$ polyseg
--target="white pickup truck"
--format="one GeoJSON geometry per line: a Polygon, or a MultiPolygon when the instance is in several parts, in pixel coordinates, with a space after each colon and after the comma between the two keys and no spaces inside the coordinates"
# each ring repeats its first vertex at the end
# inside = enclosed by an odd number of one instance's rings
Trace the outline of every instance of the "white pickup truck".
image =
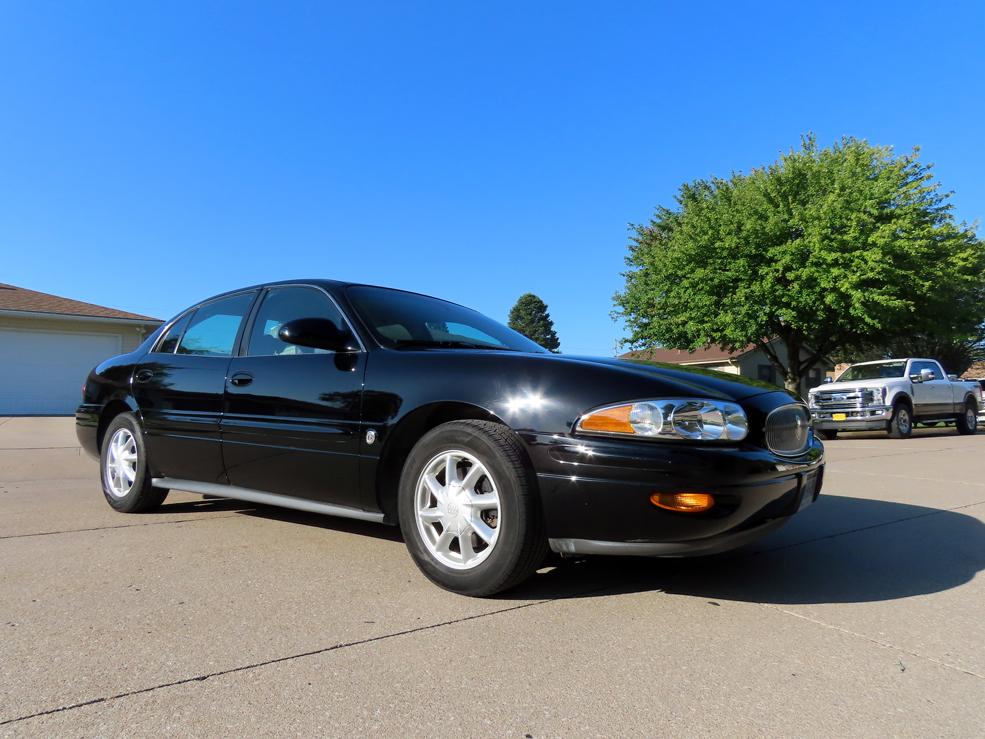
{"type": "Polygon", "coordinates": [[[909,358],[859,363],[849,367],[835,381],[809,390],[809,404],[815,429],[823,439],[834,439],[839,431],[871,430],[884,429],[894,438],[910,437],[914,423],[953,422],[961,434],[975,434],[979,409],[983,407],[982,387],[974,381],[965,382],[950,378],[935,359],[909,358]]]}

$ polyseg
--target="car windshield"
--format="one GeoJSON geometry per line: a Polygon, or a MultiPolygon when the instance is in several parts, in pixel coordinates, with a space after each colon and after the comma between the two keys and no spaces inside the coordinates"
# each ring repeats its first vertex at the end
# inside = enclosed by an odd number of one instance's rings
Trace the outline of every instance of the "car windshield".
{"type": "Polygon", "coordinates": [[[479,349],[544,353],[545,349],[522,335],[468,308],[435,298],[393,289],[365,286],[351,286],[345,291],[356,312],[382,346],[397,349],[438,348],[463,349],[479,349]]]}
{"type": "Polygon", "coordinates": [[[898,378],[903,377],[906,364],[905,360],[897,360],[870,364],[854,365],[845,370],[838,378],[837,382],[850,381],[858,381],[888,378],[898,378]]]}

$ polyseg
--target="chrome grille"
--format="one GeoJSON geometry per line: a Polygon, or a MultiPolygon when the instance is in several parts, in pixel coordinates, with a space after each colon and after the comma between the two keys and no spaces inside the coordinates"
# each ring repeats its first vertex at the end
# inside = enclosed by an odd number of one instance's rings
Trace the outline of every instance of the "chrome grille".
{"type": "Polygon", "coordinates": [[[797,404],[791,404],[776,409],[767,416],[765,434],[766,445],[774,453],[787,456],[799,454],[806,450],[810,443],[811,435],[811,422],[809,413],[803,405],[797,404]]]}
{"type": "Polygon", "coordinates": [[[882,397],[879,389],[864,389],[838,390],[817,391],[812,395],[814,407],[825,409],[856,408],[870,404],[877,404],[881,402],[882,397]]]}

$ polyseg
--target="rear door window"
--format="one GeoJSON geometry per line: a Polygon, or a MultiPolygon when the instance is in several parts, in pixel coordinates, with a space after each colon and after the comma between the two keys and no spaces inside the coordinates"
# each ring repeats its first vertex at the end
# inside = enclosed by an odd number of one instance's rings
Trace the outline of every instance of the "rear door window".
{"type": "Polygon", "coordinates": [[[242,293],[208,303],[196,311],[177,348],[177,353],[206,356],[231,356],[242,321],[254,297],[254,293],[242,293]]]}
{"type": "Polygon", "coordinates": [[[159,341],[155,351],[159,353],[164,353],[173,354],[178,345],[184,331],[194,314],[194,311],[189,311],[174,322],[159,341]]]}

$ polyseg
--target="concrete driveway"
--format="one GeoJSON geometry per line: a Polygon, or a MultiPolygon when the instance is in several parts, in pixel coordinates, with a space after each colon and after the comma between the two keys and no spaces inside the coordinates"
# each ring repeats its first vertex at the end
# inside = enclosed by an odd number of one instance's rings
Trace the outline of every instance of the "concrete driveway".
{"type": "Polygon", "coordinates": [[[497,599],[473,600],[438,590],[417,573],[394,529],[172,492],[160,513],[132,516],[116,514],[102,501],[94,462],[78,453],[71,419],[0,419],[0,735],[138,735],[373,734],[457,736],[726,735],[982,735],[985,716],[985,435],[964,438],[943,429],[898,442],[873,434],[828,443],[828,470],[823,498],[783,529],[745,552],[706,561],[592,560],[543,569],[531,582],[497,599]]]}

